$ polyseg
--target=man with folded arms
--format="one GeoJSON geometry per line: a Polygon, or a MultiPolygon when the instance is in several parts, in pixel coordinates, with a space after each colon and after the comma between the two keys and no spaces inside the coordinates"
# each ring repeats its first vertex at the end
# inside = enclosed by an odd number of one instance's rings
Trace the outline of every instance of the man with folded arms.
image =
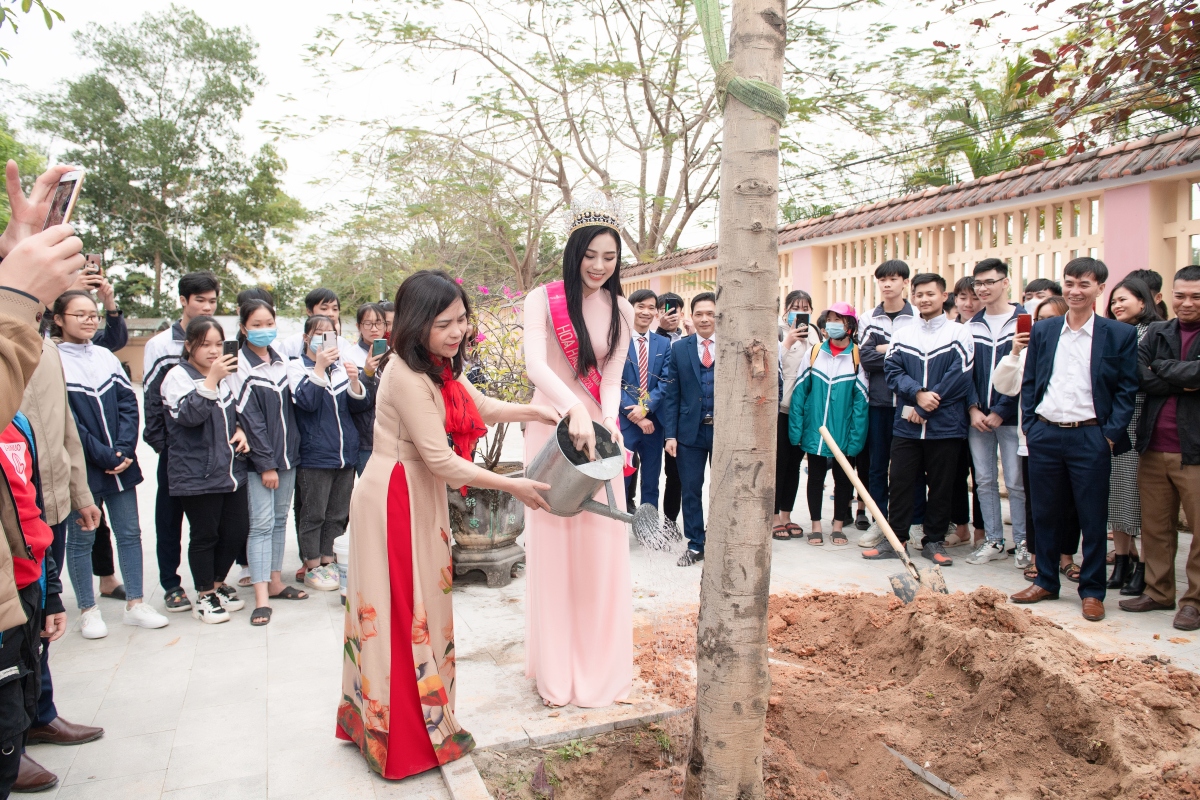
{"type": "MultiPolygon", "coordinates": [[[[1178,542],[1175,512],[1181,501],[1186,517],[1195,529],[1200,513],[1200,334],[1200,266],[1187,266],[1176,273],[1171,293],[1175,319],[1152,324],[1139,347],[1138,368],[1141,390],[1146,392],[1146,403],[1135,434],[1139,453],[1138,480],[1142,512],[1142,530],[1146,576],[1145,594],[1118,603],[1122,610],[1133,612],[1174,609],[1176,605],[1175,565],[1178,542]]],[[[1188,585],[1173,623],[1176,629],[1188,631],[1200,630],[1200,536],[1193,536],[1186,566],[1188,585]]]]}
{"type": "Polygon", "coordinates": [[[1132,447],[1127,432],[1137,390],[1137,340],[1135,327],[1101,317],[1093,311],[1109,273],[1104,262],[1080,256],[1064,266],[1063,289],[1069,312],[1063,317],[1043,320],[1032,327],[1022,385],[1022,425],[1026,433],[1034,524],[1039,534],[1036,540],[1038,576],[1032,586],[1009,597],[1014,603],[1032,603],[1059,598],[1059,546],[1066,526],[1064,507],[1058,500],[1070,491],[1074,497],[1082,530],[1083,550],[1079,587],[1084,619],[1097,622],[1105,617],[1107,516],[1112,455],[1128,451],[1132,447]]]}

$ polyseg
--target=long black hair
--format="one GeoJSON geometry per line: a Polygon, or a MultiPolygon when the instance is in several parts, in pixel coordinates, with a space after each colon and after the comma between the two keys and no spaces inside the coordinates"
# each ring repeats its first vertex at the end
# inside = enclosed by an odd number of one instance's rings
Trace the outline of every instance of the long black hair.
{"type": "MultiPolygon", "coordinates": [[[[462,301],[467,317],[471,317],[470,301],[464,289],[447,272],[440,270],[421,270],[407,277],[400,285],[395,296],[395,314],[389,346],[379,367],[380,371],[394,352],[414,371],[428,375],[436,385],[441,386],[444,365],[430,355],[427,345],[435,319],[458,299],[462,301]]],[[[451,360],[452,372],[455,378],[462,374],[464,352],[469,337],[464,336],[458,351],[451,360]]]]}
{"type": "Polygon", "coordinates": [[[209,331],[215,329],[219,332],[224,340],[224,330],[220,323],[214,318],[210,316],[199,316],[190,321],[185,331],[185,339],[181,355],[181,361],[190,361],[192,348],[198,344],[203,343],[209,331]]]}
{"type": "Polygon", "coordinates": [[[246,345],[247,335],[243,332],[252,314],[256,311],[264,308],[268,310],[274,320],[276,314],[274,306],[266,300],[259,297],[252,297],[241,302],[239,306],[239,327],[236,339],[240,347],[246,345]]]}
{"type": "Polygon", "coordinates": [[[1112,299],[1118,289],[1125,289],[1143,303],[1143,312],[1130,323],[1136,325],[1160,320],[1153,292],[1143,280],[1136,278],[1126,277],[1115,286],[1109,296],[1106,312],[1106,316],[1111,319],[1115,319],[1112,308],[1112,299]]]}
{"type": "Polygon", "coordinates": [[[596,225],[580,228],[570,235],[565,248],[563,258],[564,285],[569,318],[575,330],[579,344],[576,371],[581,376],[600,366],[588,335],[582,309],[584,285],[582,277],[582,261],[593,239],[602,234],[609,234],[616,242],[616,267],[610,277],[601,288],[609,293],[611,301],[611,313],[608,337],[608,352],[605,363],[615,355],[619,345],[623,320],[617,298],[623,296],[620,280],[620,266],[622,250],[620,235],[610,227],[596,225]]]}

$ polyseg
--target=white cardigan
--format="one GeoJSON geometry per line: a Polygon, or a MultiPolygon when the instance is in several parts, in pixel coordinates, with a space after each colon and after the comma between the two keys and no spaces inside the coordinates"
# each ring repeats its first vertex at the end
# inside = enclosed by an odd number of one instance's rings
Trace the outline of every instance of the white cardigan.
{"type": "Polygon", "coordinates": [[[1028,456],[1026,441],[1022,425],[1020,396],[1021,392],[1026,355],[1028,348],[1026,347],[1017,355],[1010,352],[997,362],[992,372],[991,379],[992,386],[998,393],[1008,396],[1018,397],[1018,425],[1019,441],[1018,456],[1028,456]]]}

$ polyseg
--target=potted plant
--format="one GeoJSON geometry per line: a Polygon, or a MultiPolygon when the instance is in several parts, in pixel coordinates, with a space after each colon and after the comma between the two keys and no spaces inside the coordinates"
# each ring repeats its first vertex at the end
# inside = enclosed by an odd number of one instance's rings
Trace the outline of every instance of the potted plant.
{"type": "MultiPolygon", "coordinates": [[[[525,559],[524,549],[515,541],[524,529],[524,506],[513,496],[503,491],[465,487],[461,490],[448,489],[450,524],[455,543],[453,550],[455,574],[461,575],[476,569],[485,572],[489,586],[504,586],[510,582],[514,566],[525,559]]],[[[464,370],[470,380],[487,396],[509,402],[528,403],[534,391],[524,367],[520,310],[512,301],[516,299],[506,286],[502,291],[503,301],[482,285],[478,290],[483,297],[476,309],[475,331],[464,370]]],[[[477,449],[476,461],[486,469],[501,474],[511,474],[524,469],[521,461],[502,461],[504,444],[510,434],[519,435],[519,431],[510,431],[511,422],[493,425],[477,449]]]]}

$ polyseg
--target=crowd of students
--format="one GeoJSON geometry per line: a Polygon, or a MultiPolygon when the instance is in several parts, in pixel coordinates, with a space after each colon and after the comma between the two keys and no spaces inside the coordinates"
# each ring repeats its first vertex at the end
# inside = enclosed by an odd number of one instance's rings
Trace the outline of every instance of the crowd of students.
{"type": "MultiPolygon", "coordinates": [[[[1132,272],[1111,289],[1102,316],[1095,311],[1105,292],[1109,269],[1098,259],[1082,257],[1065,264],[1062,284],[1045,278],[1029,282],[1015,303],[1007,263],[985,258],[951,288],[937,273],[913,274],[902,260],[885,261],[874,272],[881,304],[863,315],[844,301],[833,304],[812,321],[812,298],[799,289],[786,296],[779,324],[779,415],[773,538],[803,538],[816,547],[826,542],[821,520],[827,473],[833,471],[832,545],[848,545],[847,526],[863,531],[857,541],[867,559],[899,558],[877,524],[872,526],[859,497],[819,431],[823,426],[851,461],[872,502],[907,549],[912,525],[922,525],[919,555],[944,568],[955,564],[949,548],[969,546],[964,561],[974,566],[1010,558],[1032,586],[1011,596],[1013,603],[1032,603],[1059,597],[1061,579],[1077,583],[1085,619],[1103,620],[1106,590],[1120,591],[1124,611],[1176,610],[1174,567],[1181,508],[1187,525],[1200,518],[1200,429],[1190,424],[1200,412],[1200,266],[1185,267],[1174,276],[1169,322],[1159,274],[1145,269],[1132,272]],[[805,459],[807,464],[808,534],[793,512],[805,459]],[[1007,529],[1000,476],[1009,499],[1007,529]]],[[[703,560],[704,518],[699,499],[712,446],[715,295],[705,292],[691,299],[691,319],[681,319],[679,296],[639,290],[630,295],[635,327],[624,371],[623,435],[641,468],[626,480],[627,500],[657,504],[665,450],[665,516],[678,519],[680,495],[688,550],[678,563],[684,567],[703,560]]],[[[1180,630],[1200,630],[1200,546],[1194,545],[1188,559],[1189,587],[1172,622],[1180,630]]]]}

